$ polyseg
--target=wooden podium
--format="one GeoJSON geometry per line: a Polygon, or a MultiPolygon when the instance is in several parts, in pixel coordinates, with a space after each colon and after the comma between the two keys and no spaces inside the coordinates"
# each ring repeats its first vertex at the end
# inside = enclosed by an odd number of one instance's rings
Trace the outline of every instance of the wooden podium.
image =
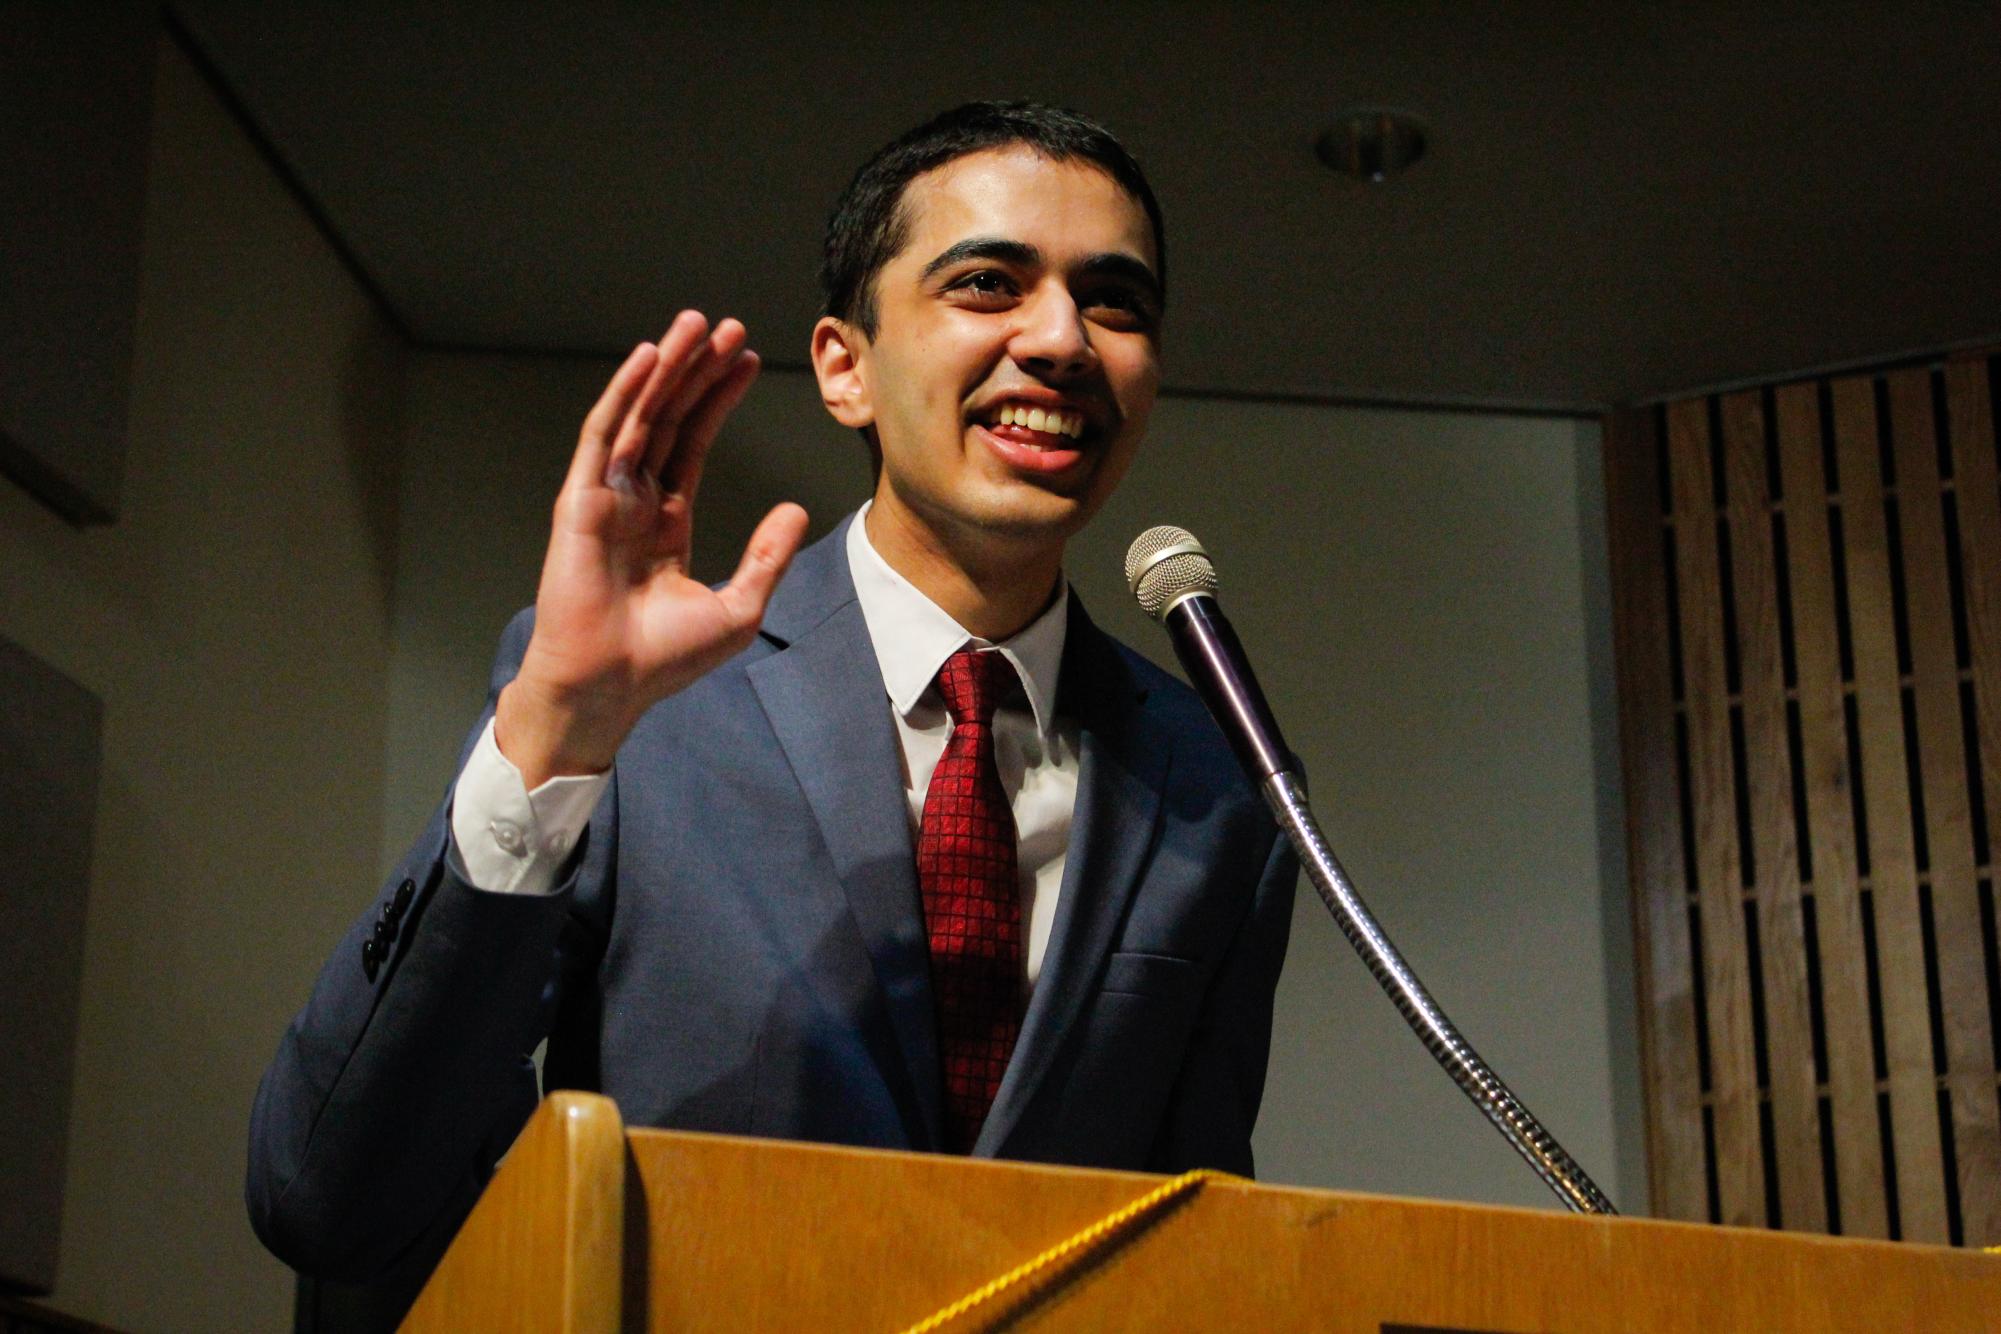
{"type": "MultiPolygon", "coordinates": [[[[405,1330],[904,1330],[1161,1186],[1159,1177],[623,1128],[614,1103],[593,1095],[558,1093],[542,1104],[408,1315],[405,1330]]],[[[1553,1332],[1994,1331],[2001,1328],[2001,1256],[1936,1247],[1292,1189],[1226,1179],[1205,1182],[939,1329],[1553,1332]]]]}

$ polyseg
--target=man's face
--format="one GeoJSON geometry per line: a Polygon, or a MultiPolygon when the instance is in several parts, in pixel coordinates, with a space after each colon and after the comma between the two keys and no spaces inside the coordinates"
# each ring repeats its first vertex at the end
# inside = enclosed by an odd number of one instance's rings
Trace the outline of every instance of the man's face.
{"type": "Polygon", "coordinates": [[[911,182],[904,197],[910,221],[907,243],[876,277],[878,329],[856,356],[883,459],[876,500],[949,549],[1057,550],[1097,511],[1126,472],[1145,429],[1158,386],[1161,297],[1151,227],[1143,208],[1104,172],[1085,161],[1054,162],[1022,146],[963,156],[911,182]]]}

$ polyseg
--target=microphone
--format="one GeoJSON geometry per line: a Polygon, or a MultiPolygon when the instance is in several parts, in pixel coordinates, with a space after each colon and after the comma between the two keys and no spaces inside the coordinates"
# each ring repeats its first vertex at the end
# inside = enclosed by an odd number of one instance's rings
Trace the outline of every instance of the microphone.
{"type": "Polygon", "coordinates": [[[1132,543],[1125,560],[1125,579],[1144,612],[1167,629],[1179,659],[1190,680],[1224,732],[1253,786],[1261,787],[1276,774],[1297,775],[1297,766],[1283,739],[1238,638],[1216,600],[1218,580],[1208,553],[1189,532],[1171,524],[1149,528],[1132,543]]]}
{"type": "Polygon", "coordinates": [[[1217,575],[1205,549],[1184,529],[1164,524],[1147,530],[1132,543],[1125,560],[1126,582],[1144,611],[1167,629],[1184,669],[1228,740],[1238,760],[1300,856],[1302,866],[1341,931],[1427,1050],[1564,1204],[1576,1213],[1614,1214],[1615,1206],[1475,1051],[1436,1004],[1361,899],[1325,839],[1307,800],[1303,774],[1287,749],[1238,638],[1216,602],[1217,575]]]}

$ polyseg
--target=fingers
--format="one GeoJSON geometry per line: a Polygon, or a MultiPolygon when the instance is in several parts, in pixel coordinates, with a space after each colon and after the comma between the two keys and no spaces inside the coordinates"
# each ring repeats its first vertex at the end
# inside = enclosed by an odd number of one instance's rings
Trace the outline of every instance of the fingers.
{"type": "Polygon", "coordinates": [[[585,420],[566,484],[603,484],[629,489],[639,475],[662,477],[670,494],[680,487],[693,492],[709,444],[757,374],[758,358],[745,347],[747,334],[741,322],[727,318],[711,330],[702,313],[690,310],[679,313],[657,344],[643,343],[626,358],[585,420]]]}
{"type": "Polygon", "coordinates": [[[691,502],[699,485],[703,465],[710,447],[724,422],[740,403],[759,373],[762,361],[754,351],[745,348],[681,424],[679,441],[667,460],[660,478],[663,493],[691,502]]]}
{"type": "Polygon", "coordinates": [[[685,424],[714,386],[733,369],[746,347],[747,334],[744,326],[733,318],[721,321],[703,344],[688,357],[681,372],[651,405],[643,395],[640,407],[653,409],[645,423],[648,436],[642,467],[649,475],[661,478],[686,439],[685,424]]]}
{"type": "Polygon", "coordinates": [[[637,395],[630,400],[617,428],[605,471],[605,480],[612,485],[627,485],[642,471],[651,472],[644,462],[663,409],[689,372],[691,365],[708,353],[709,331],[706,318],[698,311],[686,310],[679,313],[659,341],[656,360],[637,395]]]}
{"type": "Polygon", "coordinates": [[[765,516],[751,536],[738,567],[727,585],[717,593],[738,629],[749,630],[760,624],[772,593],[804,539],[808,525],[807,512],[798,505],[787,502],[776,507],[765,516]]]}
{"type": "Polygon", "coordinates": [[[566,485],[592,485],[604,477],[612,451],[613,433],[625,419],[657,363],[658,349],[652,343],[640,343],[628,356],[615,373],[601,396],[586,417],[566,480],[566,485]]]}

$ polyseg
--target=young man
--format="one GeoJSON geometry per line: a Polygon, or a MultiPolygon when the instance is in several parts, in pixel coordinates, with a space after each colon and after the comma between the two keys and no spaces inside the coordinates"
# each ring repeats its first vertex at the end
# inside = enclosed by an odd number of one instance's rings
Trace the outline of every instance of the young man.
{"type": "Polygon", "coordinates": [[[351,1279],[433,1262],[538,1097],[529,1053],[546,1036],[545,1086],[603,1089],[633,1123],[1160,1170],[1206,1165],[1247,1172],[1297,868],[1193,694],[1095,629],[1061,579],[1063,548],[1113,490],[1137,451],[1158,386],[1164,248],[1158,210],[1139,168],[1103,127],[1071,114],[1023,104],[977,104],[948,112],[881,151],[855,178],[832,217],[813,360],[828,411],[866,436],[881,465],[870,503],[795,561],[807,516],[782,504],[757,527],[733,580],[712,590],[685,576],[694,500],[705,450],[757,371],[741,325],[688,312],[625,360],[586,422],[556,510],[535,608],[508,629],[484,718],[450,799],[328,966],[265,1077],[253,1119],[248,1199],[260,1237],[300,1269],[351,1279]]]}

